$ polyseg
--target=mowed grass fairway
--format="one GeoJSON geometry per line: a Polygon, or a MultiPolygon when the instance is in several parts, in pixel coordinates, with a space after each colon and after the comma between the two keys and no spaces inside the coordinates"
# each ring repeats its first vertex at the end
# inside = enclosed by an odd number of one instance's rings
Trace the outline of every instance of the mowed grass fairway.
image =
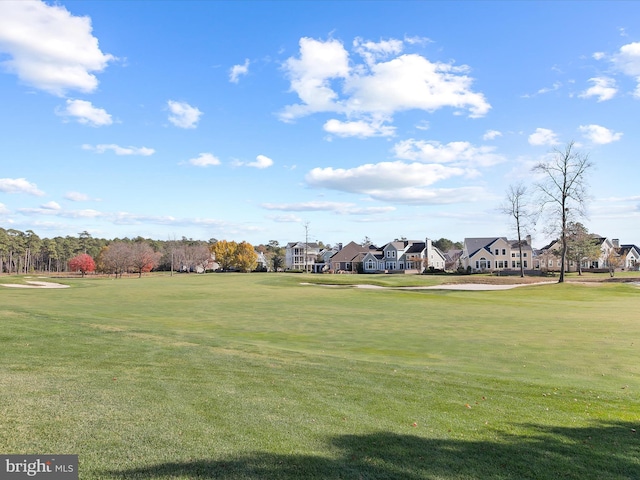
{"type": "MultiPolygon", "coordinates": [[[[302,284],[333,277],[286,274],[207,274],[139,278],[59,280],[72,288],[54,290],[0,289],[0,452],[30,454],[80,454],[80,479],[474,479],[640,479],[640,370],[640,288],[631,284],[537,285],[502,291],[380,290],[302,284]]],[[[437,277],[352,277],[361,283],[436,283],[437,277]]]]}

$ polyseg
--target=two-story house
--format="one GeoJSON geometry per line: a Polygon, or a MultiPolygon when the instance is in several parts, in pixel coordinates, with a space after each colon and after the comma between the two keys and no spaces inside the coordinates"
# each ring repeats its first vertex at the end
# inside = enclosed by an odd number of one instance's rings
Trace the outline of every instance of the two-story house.
{"type": "Polygon", "coordinates": [[[517,240],[509,240],[505,237],[465,238],[462,255],[460,257],[460,261],[465,269],[471,268],[472,272],[519,270],[521,263],[524,269],[534,269],[533,256],[533,250],[531,246],[531,239],[528,235],[522,242],[522,258],[520,255],[520,247],[517,240]]]}
{"type": "Polygon", "coordinates": [[[295,242],[291,242],[286,245],[285,252],[285,268],[289,270],[302,270],[310,272],[314,271],[316,261],[321,250],[318,243],[295,242]]]}
{"type": "Polygon", "coordinates": [[[363,258],[363,271],[367,273],[379,272],[383,271],[388,272],[420,273],[426,269],[433,267],[433,269],[442,270],[445,268],[445,256],[434,246],[429,238],[424,241],[408,240],[396,240],[388,243],[380,250],[368,252],[363,258]]]}

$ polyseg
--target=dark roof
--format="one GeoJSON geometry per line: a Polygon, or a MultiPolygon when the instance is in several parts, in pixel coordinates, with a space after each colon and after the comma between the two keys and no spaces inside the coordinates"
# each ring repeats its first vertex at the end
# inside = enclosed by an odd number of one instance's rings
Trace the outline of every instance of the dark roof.
{"type": "Polygon", "coordinates": [[[423,242],[414,242],[416,243],[412,243],[406,251],[405,253],[418,253],[422,252],[425,248],[427,243],[423,242]]]}
{"type": "Polygon", "coordinates": [[[360,253],[366,253],[370,251],[369,247],[358,244],[352,241],[345,246],[340,250],[330,257],[330,262],[350,262],[360,253]]]}
{"type": "Polygon", "coordinates": [[[506,242],[506,238],[502,237],[489,237],[487,238],[465,238],[464,243],[467,247],[469,257],[471,257],[481,249],[485,249],[488,250],[488,247],[500,238],[503,238],[506,242]]]}

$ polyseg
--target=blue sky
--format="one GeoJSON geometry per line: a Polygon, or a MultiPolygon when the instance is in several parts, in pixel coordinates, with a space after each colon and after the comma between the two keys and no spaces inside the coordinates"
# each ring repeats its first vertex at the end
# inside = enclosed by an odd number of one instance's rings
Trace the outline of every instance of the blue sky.
{"type": "MultiPolygon", "coordinates": [[[[640,2],[450,2],[138,1],[4,1],[0,1],[0,225],[50,237],[88,231],[95,237],[214,238],[257,243],[303,241],[307,224],[310,239],[333,243],[369,238],[378,245],[402,236],[414,239],[513,236],[509,219],[497,211],[511,183],[534,184],[531,167],[571,140],[595,163],[589,177],[588,230],[623,242],[640,244],[640,24],[640,2]]],[[[542,221],[533,233],[534,246],[540,247],[549,237],[542,221]]]]}

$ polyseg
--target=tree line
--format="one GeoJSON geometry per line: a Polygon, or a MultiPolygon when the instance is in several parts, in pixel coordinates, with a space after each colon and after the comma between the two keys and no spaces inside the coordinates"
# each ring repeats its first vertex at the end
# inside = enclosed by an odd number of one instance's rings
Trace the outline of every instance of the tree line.
{"type": "Polygon", "coordinates": [[[83,274],[93,272],[113,274],[118,277],[128,273],[136,273],[140,276],[152,270],[164,271],[203,272],[214,267],[212,253],[221,270],[252,271],[258,268],[258,252],[263,255],[268,265],[262,266],[276,271],[284,269],[285,250],[275,239],[255,247],[248,243],[213,239],[205,241],[185,237],[164,241],[140,237],[107,239],[94,237],[85,230],[76,236],[58,236],[51,238],[41,238],[32,230],[0,229],[0,273],[14,274],[79,272],[83,274]]]}

